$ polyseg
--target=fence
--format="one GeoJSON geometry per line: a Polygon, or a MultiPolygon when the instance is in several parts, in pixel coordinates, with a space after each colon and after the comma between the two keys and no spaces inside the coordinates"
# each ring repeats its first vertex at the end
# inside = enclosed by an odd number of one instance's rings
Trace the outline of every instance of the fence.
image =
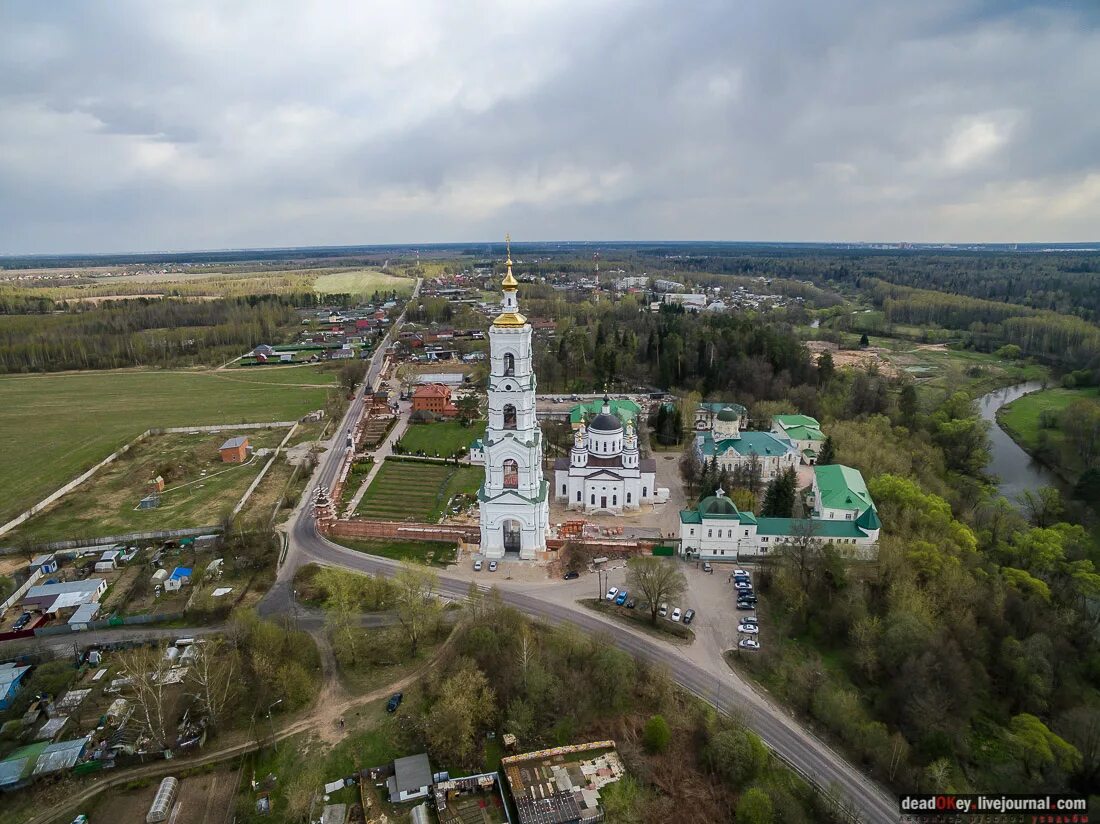
{"type": "Polygon", "coordinates": [[[231,516],[233,519],[238,515],[266,475],[280,454],[286,444],[298,428],[298,423],[294,421],[285,437],[276,448],[273,454],[238,502],[232,511],[231,516]]]}
{"type": "MultiPolygon", "coordinates": [[[[159,428],[151,428],[146,430],[95,465],[91,468],[59,488],[42,500],[0,527],[0,535],[5,534],[62,497],[95,475],[100,469],[114,461],[150,435],[170,433],[213,432],[228,430],[294,427],[298,421],[285,422],[226,424],[199,426],[159,428]]],[[[10,548],[4,550],[0,549],[0,553],[14,551],[10,548]]]]}
{"type": "Polygon", "coordinates": [[[43,573],[41,568],[37,568],[22,585],[17,588],[0,606],[0,614],[2,614],[19,600],[25,594],[27,590],[43,577],[43,573]]]}
{"type": "Polygon", "coordinates": [[[472,526],[445,525],[359,520],[319,521],[323,531],[331,537],[358,538],[398,538],[412,540],[435,541],[451,543],[461,542],[480,543],[480,528],[472,526]]]}
{"type": "Polygon", "coordinates": [[[182,537],[189,537],[222,532],[222,525],[207,525],[209,526],[190,527],[171,530],[148,531],[78,540],[70,540],[57,542],[36,546],[35,550],[52,551],[57,551],[79,547],[98,546],[182,537]]]}

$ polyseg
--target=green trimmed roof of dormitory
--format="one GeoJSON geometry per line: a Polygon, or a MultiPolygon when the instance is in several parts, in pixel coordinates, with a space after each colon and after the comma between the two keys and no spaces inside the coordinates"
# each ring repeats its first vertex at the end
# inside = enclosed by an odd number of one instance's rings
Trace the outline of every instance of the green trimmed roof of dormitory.
{"type": "Polygon", "coordinates": [[[814,469],[817,486],[820,493],[822,507],[826,509],[849,509],[861,511],[874,505],[861,474],[857,469],[835,463],[834,465],[817,465],[814,469]]]}
{"type": "Polygon", "coordinates": [[[770,457],[786,455],[792,448],[789,441],[784,440],[769,432],[746,431],[741,433],[739,438],[728,438],[715,443],[712,434],[708,432],[701,435],[702,441],[702,451],[704,455],[711,456],[724,453],[731,448],[740,455],[751,455],[755,454],[761,457],[770,457]]]}
{"type": "MultiPolygon", "coordinates": [[[[814,519],[810,522],[812,529],[812,537],[826,539],[833,538],[862,538],[867,537],[865,532],[853,521],[842,520],[814,519]]],[[[759,517],[757,521],[757,535],[766,536],[793,536],[796,530],[806,530],[805,521],[791,518],[775,518],[759,517]]]]}

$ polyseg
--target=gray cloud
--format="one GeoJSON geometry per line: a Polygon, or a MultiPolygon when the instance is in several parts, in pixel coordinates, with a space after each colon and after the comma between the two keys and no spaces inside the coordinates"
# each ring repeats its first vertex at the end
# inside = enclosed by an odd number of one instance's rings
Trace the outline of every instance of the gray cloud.
{"type": "Polygon", "coordinates": [[[0,253],[494,239],[506,230],[526,239],[997,240],[1095,240],[1100,215],[1100,20],[1095,4],[930,0],[915,4],[852,0],[784,4],[757,2],[568,2],[220,3],[194,2],[8,3],[0,7],[0,253]]]}

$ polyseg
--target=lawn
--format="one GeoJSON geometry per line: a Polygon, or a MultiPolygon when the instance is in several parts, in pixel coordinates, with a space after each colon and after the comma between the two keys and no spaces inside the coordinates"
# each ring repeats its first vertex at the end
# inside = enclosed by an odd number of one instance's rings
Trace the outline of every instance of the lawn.
{"type": "Polygon", "coordinates": [[[633,626],[648,633],[668,640],[668,636],[683,642],[690,643],[694,641],[694,633],[691,629],[679,622],[674,622],[667,618],[658,618],[656,625],[651,622],[649,610],[640,608],[628,609],[624,606],[618,606],[604,598],[578,599],[583,606],[606,615],[617,621],[633,626]]]}
{"type": "MultiPolygon", "coordinates": [[[[219,447],[234,431],[214,433],[173,433],[149,437],[60,500],[4,536],[5,542],[16,544],[88,538],[127,533],[217,524],[231,510],[269,459],[258,456],[243,464],[221,463],[219,447]],[[165,489],[160,495],[160,505],[152,509],[137,509],[138,501],[150,491],[149,481],[159,475],[165,479],[165,489]]],[[[287,428],[242,431],[255,449],[274,448],[286,436],[287,428]]],[[[269,479],[256,492],[261,492],[269,479]]],[[[284,487],[288,476],[281,481],[284,487]]]]}
{"type": "Polygon", "coordinates": [[[394,541],[385,539],[363,540],[340,538],[336,541],[341,545],[354,550],[396,560],[444,567],[455,562],[456,556],[456,546],[445,542],[425,541],[394,541]]]}
{"type": "Polygon", "coordinates": [[[379,271],[366,269],[326,274],[316,278],[313,287],[315,292],[321,294],[347,294],[370,295],[376,291],[387,293],[395,291],[399,294],[411,295],[415,281],[409,278],[398,277],[385,274],[379,271]]]}
{"type": "MultiPolygon", "coordinates": [[[[1033,450],[1039,445],[1040,419],[1043,413],[1048,411],[1058,414],[1076,400],[1086,399],[1100,400],[1100,389],[1094,388],[1075,389],[1054,388],[1028,394],[1005,406],[999,412],[998,421],[1025,449],[1033,450]]],[[[1055,440],[1059,440],[1061,433],[1056,429],[1048,430],[1055,440]]]]}
{"type": "Polygon", "coordinates": [[[223,380],[274,385],[306,385],[324,386],[336,384],[337,370],[312,364],[300,366],[275,364],[252,367],[239,366],[213,373],[223,380]]]}
{"type": "Polygon", "coordinates": [[[325,405],[327,387],[274,386],[266,383],[229,380],[212,370],[116,371],[0,376],[0,440],[6,451],[0,465],[0,523],[13,517],[148,428],[227,423],[293,420],[325,405]]]}
{"type": "Polygon", "coordinates": [[[473,440],[484,435],[486,422],[482,419],[464,427],[459,421],[452,421],[428,423],[414,423],[410,425],[399,443],[406,453],[414,454],[422,450],[426,455],[442,457],[449,456],[462,449],[467,449],[473,440]]]}
{"type": "Polygon", "coordinates": [[[423,462],[386,460],[366,491],[356,511],[357,516],[377,520],[407,520],[419,522],[436,522],[442,515],[450,499],[457,494],[474,494],[480,484],[484,472],[478,467],[448,465],[423,462]]]}

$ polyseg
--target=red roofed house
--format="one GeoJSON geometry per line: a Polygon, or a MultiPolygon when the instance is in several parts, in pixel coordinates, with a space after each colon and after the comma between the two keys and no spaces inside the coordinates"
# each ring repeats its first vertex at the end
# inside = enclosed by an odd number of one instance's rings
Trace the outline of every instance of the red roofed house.
{"type": "Polygon", "coordinates": [[[417,387],[412,396],[412,412],[425,411],[451,418],[457,414],[457,409],[451,401],[451,389],[441,384],[428,384],[417,387]]]}

